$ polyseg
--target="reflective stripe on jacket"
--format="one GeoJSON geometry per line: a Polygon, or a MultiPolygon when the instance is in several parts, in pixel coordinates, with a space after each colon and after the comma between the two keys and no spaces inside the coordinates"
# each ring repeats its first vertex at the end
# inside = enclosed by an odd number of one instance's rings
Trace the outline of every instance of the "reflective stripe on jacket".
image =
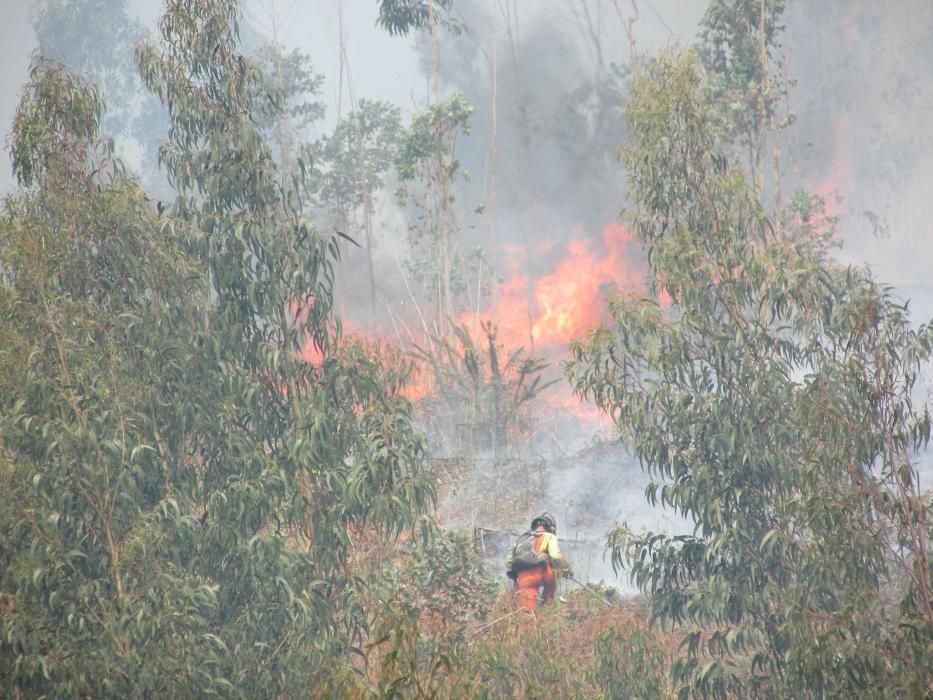
{"type": "Polygon", "coordinates": [[[544,553],[548,556],[552,563],[562,558],[557,536],[552,533],[544,531],[545,532],[536,533],[535,551],[544,553]]]}

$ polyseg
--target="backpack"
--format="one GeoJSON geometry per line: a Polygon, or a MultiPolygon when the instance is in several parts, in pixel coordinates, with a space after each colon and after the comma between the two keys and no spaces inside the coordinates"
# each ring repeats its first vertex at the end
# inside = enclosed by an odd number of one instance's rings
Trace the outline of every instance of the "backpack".
{"type": "Polygon", "coordinates": [[[545,563],[548,561],[546,553],[540,552],[536,552],[534,548],[536,540],[536,535],[534,531],[529,531],[519,537],[513,549],[511,560],[511,567],[513,571],[517,572],[530,569],[545,563]]]}

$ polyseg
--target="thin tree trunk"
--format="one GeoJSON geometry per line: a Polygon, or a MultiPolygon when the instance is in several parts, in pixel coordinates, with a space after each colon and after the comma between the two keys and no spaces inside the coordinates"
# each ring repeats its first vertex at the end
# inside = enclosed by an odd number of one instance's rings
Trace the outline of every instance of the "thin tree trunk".
{"type": "MultiPolygon", "coordinates": [[[[442,154],[442,143],[437,143],[439,204],[439,235],[438,258],[440,274],[438,314],[438,322],[442,335],[446,335],[449,321],[454,316],[451,290],[450,237],[449,172],[442,154]]],[[[440,74],[440,51],[435,4],[435,0],[429,0],[429,21],[432,45],[434,102],[437,108],[441,103],[440,74]]]]}
{"type": "MultiPolygon", "coordinates": [[[[517,3],[512,8],[508,13],[508,21],[506,26],[512,59],[515,88],[515,92],[519,99],[519,121],[523,154],[521,160],[524,167],[519,165],[519,172],[521,176],[533,157],[530,141],[530,132],[524,102],[525,96],[518,53],[519,28],[517,3]],[[512,18],[514,14],[514,33],[512,27],[512,18]]],[[[530,352],[534,354],[535,348],[534,330],[535,312],[535,299],[532,270],[528,270],[526,291],[527,297],[527,328],[530,352]]],[[[531,249],[526,228],[521,225],[520,230],[523,244],[526,250],[531,249]]]]}
{"type": "Polygon", "coordinates": [[[759,57],[762,73],[761,82],[759,86],[759,116],[758,137],[755,152],[755,160],[754,167],[756,187],[759,195],[763,194],[764,180],[764,164],[761,157],[765,144],[767,132],[767,102],[769,90],[769,78],[766,33],[766,0],[760,0],[759,7],[760,12],[759,23],[759,57]]]}
{"type": "MultiPolygon", "coordinates": [[[[497,53],[498,41],[498,24],[496,20],[496,13],[491,0],[490,1],[490,12],[493,24],[492,39],[492,62],[491,69],[492,75],[491,98],[491,142],[490,146],[491,166],[491,183],[489,197],[490,212],[489,239],[491,268],[494,276],[498,266],[497,219],[497,97],[498,75],[498,57],[497,53]]],[[[492,309],[497,309],[498,305],[494,302],[492,309]]],[[[494,282],[490,287],[491,293],[495,286],[494,282]]],[[[477,304],[481,304],[481,299],[477,299],[477,304]]],[[[493,320],[498,322],[497,318],[493,320]]]]}
{"type": "Polygon", "coordinates": [[[343,86],[345,66],[345,42],[343,24],[342,0],[337,0],[338,25],[339,43],[339,55],[338,86],[337,106],[336,115],[338,124],[342,113],[342,106],[343,86]]]}

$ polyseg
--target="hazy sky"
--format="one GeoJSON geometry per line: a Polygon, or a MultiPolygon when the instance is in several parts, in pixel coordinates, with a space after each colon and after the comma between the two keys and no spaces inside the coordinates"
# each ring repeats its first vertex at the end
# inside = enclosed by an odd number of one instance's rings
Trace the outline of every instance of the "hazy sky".
{"type": "MultiPolygon", "coordinates": [[[[4,145],[18,102],[21,88],[27,76],[30,55],[35,47],[35,38],[29,19],[29,0],[0,0],[2,22],[0,22],[0,123],[4,137],[4,145]]],[[[13,183],[8,157],[4,156],[0,161],[0,192],[7,191],[13,183]]]]}
{"type": "MultiPolygon", "coordinates": [[[[418,75],[416,58],[407,39],[394,38],[374,27],[377,10],[376,0],[345,0],[344,5],[344,31],[351,39],[347,41],[347,52],[355,89],[362,96],[389,100],[403,107],[411,105],[416,90],[423,92],[423,80],[418,75]]],[[[281,42],[289,46],[299,46],[311,55],[316,70],[329,77],[338,75],[339,53],[337,0],[255,0],[246,5],[246,19],[264,34],[271,37],[275,33],[281,42]],[[271,17],[279,18],[274,25],[271,17]]],[[[5,138],[8,133],[27,73],[31,54],[36,49],[36,40],[30,21],[31,0],[0,0],[0,15],[3,19],[0,29],[0,123],[5,138]]],[[[163,6],[161,0],[130,0],[128,4],[131,12],[147,27],[154,31],[163,6]]],[[[337,101],[338,82],[328,79],[325,85],[325,96],[330,104],[329,117],[333,118],[337,101]]],[[[0,168],[0,191],[7,191],[13,184],[6,156],[0,168]]],[[[349,106],[348,89],[345,85],[343,110],[349,106]]]]}
{"type": "MultiPolygon", "coordinates": [[[[871,261],[882,278],[920,295],[920,310],[933,312],[929,264],[933,259],[933,196],[933,167],[921,165],[933,161],[933,137],[928,122],[933,109],[932,66],[921,49],[933,32],[933,14],[929,0],[894,0],[881,4],[868,0],[800,1],[787,3],[787,42],[791,48],[790,64],[797,83],[790,93],[789,106],[802,117],[797,133],[805,142],[807,123],[831,122],[835,131],[822,133],[810,150],[811,160],[850,168],[851,174],[842,181],[841,227],[849,244],[843,255],[852,262],[871,261]],[[868,168],[886,155],[871,150],[893,133],[901,133],[895,144],[900,150],[884,168],[868,168]],[[884,231],[878,236],[864,212],[880,215],[884,231]],[[810,15],[819,8],[819,22],[810,15]]],[[[246,20],[267,36],[275,35],[286,46],[298,46],[311,55],[315,69],[324,75],[329,124],[336,114],[339,57],[338,6],[343,6],[343,24],[352,81],[352,96],[387,99],[410,114],[429,92],[409,38],[392,37],[375,26],[377,0],[270,0],[251,0],[246,5],[246,20]]],[[[0,0],[0,124],[7,135],[36,41],[29,19],[30,0],[0,0]]],[[[701,0],[639,0],[641,15],[635,27],[640,52],[649,52],[670,41],[691,42],[706,2],[701,0]]],[[[561,15],[573,23],[569,0],[518,0],[522,14],[561,15]]],[[[153,31],[163,3],[156,0],[129,0],[130,11],[153,31]]],[[[0,161],[0,192],[12,187],[8,156],[0,161]]],[[[607,0],[592,0],[591,6],[612,15],[607,0]]],[[[343,84],[343,111],[349,109],[350,86],[343,84]]],[[[606,42],[609,51],[620,53],[620,42],[606,42]]],[[[630,3],[618,3],[627,12],[630,3]]],[[[472,28],[481,33],[489,28],[472,28]]]]}
{"type": "MultiPolygon", "coordinates": [[[[343,26],[351,85],[343,84],[341,109],[346,113],[352,97],[388,100],[410,113],[423,104],[430,88],[419,70],[412,38],[393,37],[375,26],[378,0],[249,0],[244,4],[246,21],[268,38],[276,37],[285,46],[300,48],[311,56],[314,68],[325,76],[324,97],[328,105],[328,124],[335,118],[338,99],[340,54],[338,6],[342,6],[343,26]]],[[[5,136],[8,132],[28,70],[30,55],[37,45],[29,17],[32,0],[0,0],[3,21],[0,25],[0,123],[5,136]]],[[[685,41],[690,39],[706,4],[704,0],[655,0],[644,10],[638,25],[640,47],[650,51],[675,37],[685,41]]],[[[129,11],[154,33],[163,5],[162,0],[128,0],[129,11]]],[[[566,0],[520,0],[521,13],[566,13],[566,0]]],[[[0,168],[0,191],[7,191],[13,184],[6,158],[0,168]]]]}

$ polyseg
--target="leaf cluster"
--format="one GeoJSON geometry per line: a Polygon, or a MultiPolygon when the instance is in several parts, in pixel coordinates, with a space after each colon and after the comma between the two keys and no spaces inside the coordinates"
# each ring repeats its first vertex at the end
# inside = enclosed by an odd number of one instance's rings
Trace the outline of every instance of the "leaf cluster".
{"type": "Polygon", "coordinates": [[[3,606],[0,673],[16,693],[70,696],[297,695],[346,671],[351,648],[369,624],[348,566],[354,529],[370,528],[389,539],[419,523],[434,503],[434,484],[423,463],[423,444],[399,391],[409,371],[388,354],[344,339],[332,311],[339,238],[321,234],[303,214],[301,173],[283,178],[263,133],[264,109],[278,104],[258,68],[237,51],[237,4],[231,0],[169,1],[161,22],[162,44],[142,46],[138,56],[144,82],[170,109],[170,130],[161,157],[177,196],[174,203],[150,202],[96,133],[101,107],[95,90],[57,66],[37,63],[17,116],[13,149],[21,190],[5,202],[0,229],[0,403],[2,491],[0,495],[0,600],[3,606]]]}
{"type": "Polygon", "coordinates": [[[621,296],[612,303],[612,325],[594,329],[586,340],[574,344],[568,375],[580,394],[591,398],[610,415],[653,480],[645,492],[649,503],[672,508],[694,525],[692,534],[672,535],[615,531],[610,541],[616,567],[629,567],[633,581],[650,596],[653,616],[697,628],[683,638],[687,655],[674,666],[675,675],[685,694],[753,696],[915,692],[931,681],[917,662],[933,633],[928,581],[929,493],[920,492],[913,456],[930,441],[929,408],[915,404],[915,383],[933,348],[931,325],[912,326],[906,304],[864,270],[836,265],[827,254],[831,238],[810,197],[797,197],[789,211],[768,216],[742,172],[730,165],[722,150],[730,138],[696,55],[666,54],[656,60],[635,84],[628,116],[634,138],[624,154],[638,208],[634,229],[647,252],[651,293],[647,298],[621,296]]]}
{"type": "Polygon", "coordinates": [[[460,23],[451,17],[451,12],[453,5],[453,0],[379,0],[379,11],[377,24],[386,30],[391,35],[403,36],[414,30],[421,30],[430,29],[434,26],[443,26],[453,34],[459,34],[463,29],[460,23]]]}
{"type": "Polygon", "coordinates": [[[749,165],[753,169],[758,166],[766,130],[771,124],[789,84],[776,57],[780,49],[779,37],[784,28],[780,23],[785,6],[785,0],[713,0],[702,17],[698,54],[708,72],[710,84],[715,93],[717,107],[727,119],[733,141],[750,153],[749,165]]]}
{"type": "Polygon", "coordinates": [[[316,189],[318,198],[337,213],[339,220],[346,221],[352,212],[366,205],[383,185],[384,178],[394,166],[403,134],[399,109],[387,102],[362,99],[353,113],[339,122],[332,133],[316,144],[315,151],[322,165],[316,189]]]}

